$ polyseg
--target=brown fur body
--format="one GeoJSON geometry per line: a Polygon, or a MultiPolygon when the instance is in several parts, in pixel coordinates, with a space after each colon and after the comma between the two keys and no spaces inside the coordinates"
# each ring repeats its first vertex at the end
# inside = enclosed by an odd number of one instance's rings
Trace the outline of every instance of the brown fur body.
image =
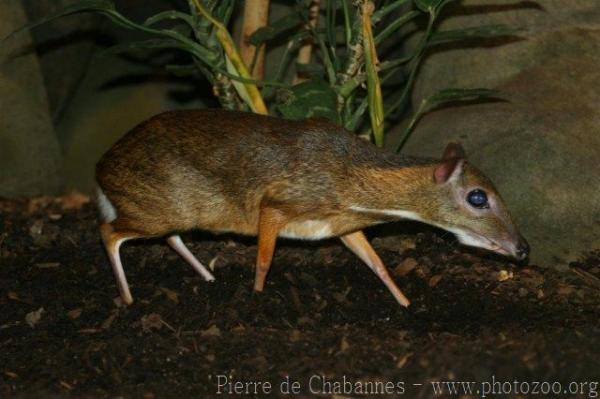
{"type": "Polygon", "coordinates": [[[163,113],[139,125],[126,135],[102,158],[97,167],[97,181],[116,209],[118,217],[114,224],[115,230],[135,232],[142,236],[164,235],[170,232],[194,229],[256,235],[261,204],[280,209],[290,218],[287,228],[300,238],[311,238],[311,222],[303,226],[302,222],[318,220],[331,226],[331,236],[341,235],[386,220],[380,216],[360,214],[349,209],[353,205],[380,203],[385,207],[386,190],[393,189],[396,204],[402,189],[398,184],[405,180],[407,193],[414,197],[416,178],[407,166],[425,162],[425,168],[434,161],[420,161],[386,153],[327,122],[313,120],[298,122],[251,114],[219,110],[179,111],[163,113]]]}

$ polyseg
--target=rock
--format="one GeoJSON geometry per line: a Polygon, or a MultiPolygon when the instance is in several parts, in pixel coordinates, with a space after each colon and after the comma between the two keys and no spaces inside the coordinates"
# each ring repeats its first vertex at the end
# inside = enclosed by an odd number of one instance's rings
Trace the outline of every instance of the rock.
{"type": "MultiPolygon", "coordinates": [[[[88,73],[77,89],[70,106],[65,110],[64,115],[56,128],[66,149],[64,162],[65,180],[68,188],[77,188],[83,191],[92,192],[95,186],[94,173],[96,163],[107,149],[129,130],[141,122],[163,111],[180,108],[184,106],[173,97],[176,92],[189,91],[189,83],[184,81],[169,80],[156,75],[145,66],[134,63],[120,56],[106,56],[96,58],[88,73]]],[[[202,104],[197,101],[185,102],[185,107],[196,108],[202,104]]],[[[205,92],[200,92],[199,96],[211,92],[208,87],[205,92]]]]}
{"type": "MultiPolygon", "coordinates": [[[[0,50],[0,197],[30,196],[45,193],[57,193],[61,186],[61,150],[53,128],[39,65],[36,55],[26,51],[32,44],[29,32],[20,32],[2,43],[0,50]]],[[[0,12],[3,22],[0,26],[0,39],[27,23],[21,2],[17,0],[0,1],[0,12]]]]}
{"type": "Polygon", "coordinates": [[[546,0],[542,2],[499,0],[490,4],[480,0],[465,0],[460,2],[451,3],[443,12],[445,16],[436,27],[439,31],[485,25],[503,24],[521,30],[518,35],[519,39],[501,38],[440,45],[431,49],[422,65],[415,85],[414,96],[415,103],[441,89],[448,87],[496,87],[529,68],[551,62],[558,57],[575,56],[581,54],[600,55],[598,42],[581,37],[569,35],[572,31],[593,32],[600,27],[600,5],[597,0],[570,0],[567,7],[563,0],[546,0]]]}
{"type": "MultiPolygon", "coordinates": [[[[36,44],[36,51],[38,55],[53,121],[57,122],[68,105],[89,64],[96,43],[102,36],[96,34],[99,26],[106,21],[98,15],[87,13],[57,19],[37,27],[30,32],[36,44]]],[[[29,22],[37,21],[79,1],[77,0],[22,0],[29,22]]]]}
{"type": "MultiPolygon", "coordinates": [[[[594,0],[569,2],[569,8],[559,1],[544,1],[545,12],[529,7],[512,9],[509,2],[499,3],[505,11],[474,16],[464,10],[473,9],[478,2],[466,0],[459,16],[449,18],[440,25],[442,29],[453,29],[485,23],[506,23],[527,28],[525,39],[497,47],[469,47],[451,46],[445,49],[438,48],[425,62],[415,89],[415,100],[445,87],[484,87],[497,88],[509,102],[459,106],[434,111],[423,118],[404,149],[406,154],[439,157],[446,143],[453,140],[462,142],[469,158],[493,180],[504,198],[522,232],[531,244],[531,262],[547,266],[551,265],[563,267],[580,256],[582,252],[600,248],[600,176],[599,169],[600,151],[600,110],[596,105],[600,100],[600,69],[600,4],[594,0]]],[[[489,7],[481,5],[481,11],[485,12],[489,7]]]]}

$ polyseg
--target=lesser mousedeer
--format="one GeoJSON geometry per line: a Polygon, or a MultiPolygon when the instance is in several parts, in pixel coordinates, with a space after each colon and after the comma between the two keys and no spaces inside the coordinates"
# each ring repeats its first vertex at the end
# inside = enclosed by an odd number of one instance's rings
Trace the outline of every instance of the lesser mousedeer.
{"type": "Polygon", "coordinates": [[[247,113],[214,109],[165,112],[141,123],[116,143],[97,164],[98,200],[103,219],[101,234],[113,268],[121,297],[127,305],[133,301],[119,256],[119,247],[125,240],[160,236],[208,281],[215,278],[186,247],[179,236],[180,232],[195,229],[259,236],[254,288],[262,292],[271,263],[277,236],[313,240],[336,236],[378,275],[401,305],[408,306],[409,302],[388,274],[384,265],[361,231],[364,227],[399,219],[413,219],[453,232],[461,243],[522,259],[528,255],[528,245],[515,226],[502,200],[490,180],[466,160],[461,145],[449,144],[441,160],[409,158],[382,150],[333,124],[322,120],[293,121],[247,113]]]}

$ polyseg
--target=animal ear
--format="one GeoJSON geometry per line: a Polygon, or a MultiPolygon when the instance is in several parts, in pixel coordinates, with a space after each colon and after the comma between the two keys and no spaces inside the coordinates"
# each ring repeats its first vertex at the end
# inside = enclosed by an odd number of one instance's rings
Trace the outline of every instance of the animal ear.
{"type": "Polygon", "coordinates": [[[452,142],[448,143],[444,151],[442,158],[442,160],[457,159],[466,159],[466,154],[463,148],[460,143],[459,143],[452,142]]]}
{"type": "Polygon", "coordinates": [[[437,184],[442,184],[450,181],[454,181],[460,177],[463,173],[464,165],[465,161],[461,158],[453,158],[446,160],[444,160],[438,165],[434,168],[434,179],[437,184]]]}

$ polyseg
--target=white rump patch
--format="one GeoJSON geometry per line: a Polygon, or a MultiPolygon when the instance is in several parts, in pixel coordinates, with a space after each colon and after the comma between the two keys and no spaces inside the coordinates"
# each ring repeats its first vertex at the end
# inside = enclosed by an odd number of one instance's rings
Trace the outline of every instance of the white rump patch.
{"type": "Polygon", "coordinates": [[[329,223],[317,220],[307,220],[302,222],[292,223],[288,225],[280,231],[280,237],[300,239],[317,240],[327,238],[332,236],[333,234],[331,227],[329,223]]]}
{"type": "Polygon", "coordinates": [[[100,213],[103,222],[108,223],[112,222],[117,218],[117,214],[116,210],[113,205],[110,201],[106,196],[100,187],[98,185],[97,190],[97,203],[100,213]]]}
{"type": "Polygon", "coordinates": [[[411,211],[401,210],[381,209],[377,209],[367,208],[359,206],[351,206],[350,209],[358,212],[367,213],[372,213],[385,215],[390,216],[422,222],[429,223],[421,218],[417,213],[411,211]]]}

